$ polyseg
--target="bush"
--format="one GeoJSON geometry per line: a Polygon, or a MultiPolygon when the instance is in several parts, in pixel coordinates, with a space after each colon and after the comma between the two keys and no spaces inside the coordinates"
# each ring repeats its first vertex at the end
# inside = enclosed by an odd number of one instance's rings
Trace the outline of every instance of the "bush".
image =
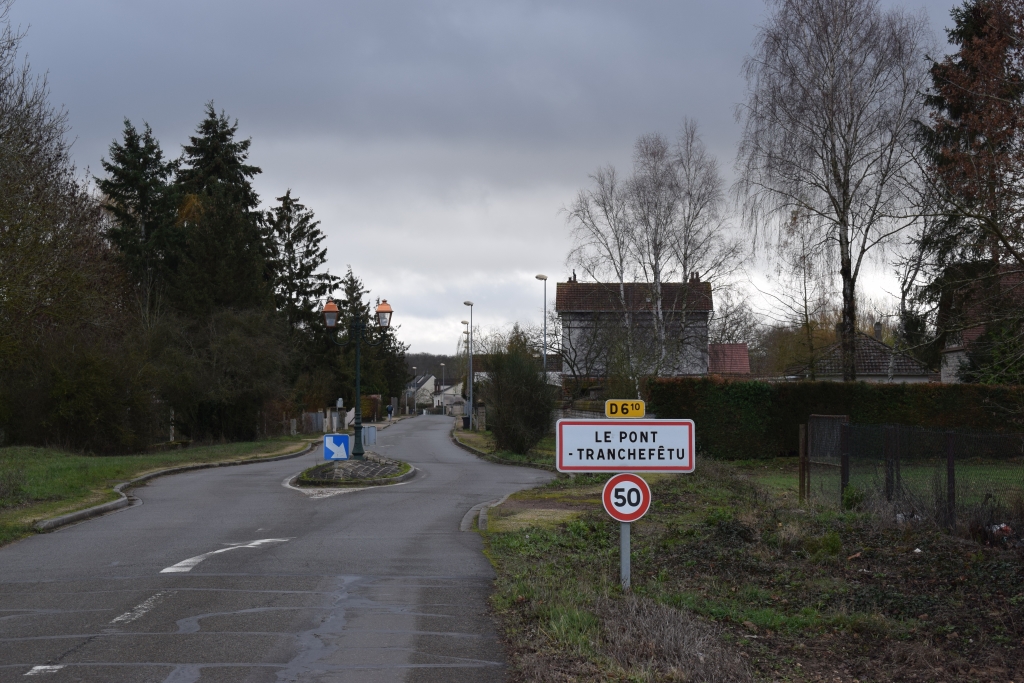
{"type": "Polygon", "coordinates": [[[1024,402],[1024,387],[990,386],[971,384],[876,384],[861,382],[788,382],[780,383],[729,381],[711,378],[650,379],[646,387],[649,410],[660,418],[689,418],[695,422],[698,451],[710,456],[723,459],[765,458],[794,453],[798,450],[798,428],[812,414],[848,415],[854,424],[901,424],[926,427],[956,427],[1000,431],[1020,429],[1021,425],[1007,417],[1018,414],[1024,402]]]}
{"type": "Polygon", "coordinates": [[[488,426],[494,435],[497,449],[511,451],[518,454],[526,454],[550,429],[554,398],[554,394],[542,373],[538,359],[533,355],[525,337],[516,325],[508,339],[496,344],[489,357],[489,378],[481,387],[487,411],[488,426]]]}

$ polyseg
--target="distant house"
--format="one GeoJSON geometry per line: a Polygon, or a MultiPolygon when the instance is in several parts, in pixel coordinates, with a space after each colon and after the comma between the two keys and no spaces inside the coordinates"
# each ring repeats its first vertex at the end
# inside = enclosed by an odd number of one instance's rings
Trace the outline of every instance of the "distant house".
{"type": "Polygon", "coordinates": [[[660,314],[667,341],[663,354],[656,333],[659,307],[652,286],[645,283],[589,283],[573,280],[557,283],[555,307],[562,328],[561,351],[564,377],[604,377],[612,363],[612,355],[628,334],[632,352],[642,374],[656,373],[662,376],[706,375],[708,371],[708,322],[713,309],[711,285],[695,276],[682,283],[662,283],[661,288],[660,314]]]}
{"type": "Polygon", "coordinates": [[[416,405],[426,404],[431,406],[433,394],[435,390],[436,378],[432,375],[418,375],[411,383],[406,386],[406,392],[409,402],[416,405]]]}
{"type": "Polygon", "coordinates": [[[444,407],[444,414],[451,414],[451,407],[457,403],[461,405],[465,402],[461,395],[464,383],[460,382],[452,385],[438,385],[432,397],[434,407],[444,407]]]}
{"type": "MultiPolygon", "coordinates": [[[[881,323],[875,323],[875,337],[859,332],[855,335],[855,352],[854,356],[856,379],[860,381],[879,383],[917,383],[938,381],[938,374],[931,371],[922,363],[909,355],[896,351],[890,346],[881,341],[881,323]]],[[[840,342],[836,342],[824,350],[821,357],[814,363],[814,378],[818,381],[842,381],[843,377],[842,355],[840,342]]],[[[805,365],[787,370],[785,375],[797,379],[807,379],[811,377],[810,367],[805,365]]]]}
{"type": "Polygon", "coordinates": [[[942,383],[958,383],[961,369],[966,365],[969,353],[982,349],[985,344],[984,337],[993,321],[1006,320],[1008,311],[1019,312],[1024,306],[1024,270],[1017,266],[1003,265],[995,268],[988,262],[959,264],[948,268],[943,277],[949,283],[941,295],[937,319],[942,342],[940,374],[942,383]]]}
{"type": "Polygon", "coordinates": [[[751,375],[748,348],[746,343],[734,343],[726,344],[708,344],[708,373],[725,377],[746,377],[751,375]]]}

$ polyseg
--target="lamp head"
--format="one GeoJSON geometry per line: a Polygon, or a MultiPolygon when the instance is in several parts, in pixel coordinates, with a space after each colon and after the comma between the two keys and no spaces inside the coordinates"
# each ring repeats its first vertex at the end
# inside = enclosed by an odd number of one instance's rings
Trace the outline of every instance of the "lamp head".
{"type": "Polygon", "coordinates": [[[545,281],[549,278],[545,275],[543,274],[539,274],[534,277],[539,280],[545,281]]]}
{"type": "Polygon", "coordinates": [[[336,327],[339,315],[339,310],[336,304],[332,300],[328,300],[322,310],[326,326],[331,329],[336,327]]]}
{"type": "Polygon", "coordinates": [[[464,305],[471,307],[475,304],[471,301],[467,301],[469,300],[465,301],[464,300],[464,305]]]}
{"type": "Polygon", "coordinates": [[[468,325],[470,321],[464,320],[460,322],[462,323],[460,324],[467,325],[468,325]]]}
{"type": "Polygon", "coordinates": [[[390,326],[391,319],[393,312],[393,310],[385,298],[376,309],[376,315],[378,323],[381,328],[386,329],[390,326]]]}

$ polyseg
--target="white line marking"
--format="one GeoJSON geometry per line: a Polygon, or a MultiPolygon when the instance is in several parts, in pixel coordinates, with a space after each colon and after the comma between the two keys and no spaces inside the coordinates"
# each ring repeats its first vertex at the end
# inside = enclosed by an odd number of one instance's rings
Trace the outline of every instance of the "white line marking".
{"type": "Polygon", "coordinates": [[[154,607],[167,592],[159,592],[152,596],[129,611],[113,619],[110,623],[130,623],[140,618],[154,607]]]}
{"type": "Polygon", "coordinates": [[[169,567],[162,569],[160,573],[181,573],[188,572],[208,557],[221,553],[242,548],[256,548],[266,544],[286,542],[291,539],[260,539],[244,544],[234,544],[229,547],[220,549],[189,558],[169,567]]]}
{"type": "Polygon", "coordinates": [[[31,676],[48,673],[52,673],[60,670],[67,665],[43,665],[41,666],[36,666],[24,674],[26,676],[31,676]]]}

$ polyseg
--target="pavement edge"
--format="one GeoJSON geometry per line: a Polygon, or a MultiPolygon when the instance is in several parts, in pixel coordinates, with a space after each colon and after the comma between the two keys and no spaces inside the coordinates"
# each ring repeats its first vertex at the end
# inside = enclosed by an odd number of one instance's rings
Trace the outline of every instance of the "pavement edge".
{"type": "Polygon", "coordinates": [[[309,443],[305,448],[299,451],[278,456],[237,461],[198,464],[165,469],[149,473],[129,481],[116,485],[114,489],[121,497],[117,500],[36,522],[33,526],[37,531],[48,531],[126,507],[132,504],[130,500],[124,491],[145,482],[158,477],[191,471],[220,467],[235,466],[275,461],[298,457],[308,453],[314,448],[314,443],[309,443]]]}

